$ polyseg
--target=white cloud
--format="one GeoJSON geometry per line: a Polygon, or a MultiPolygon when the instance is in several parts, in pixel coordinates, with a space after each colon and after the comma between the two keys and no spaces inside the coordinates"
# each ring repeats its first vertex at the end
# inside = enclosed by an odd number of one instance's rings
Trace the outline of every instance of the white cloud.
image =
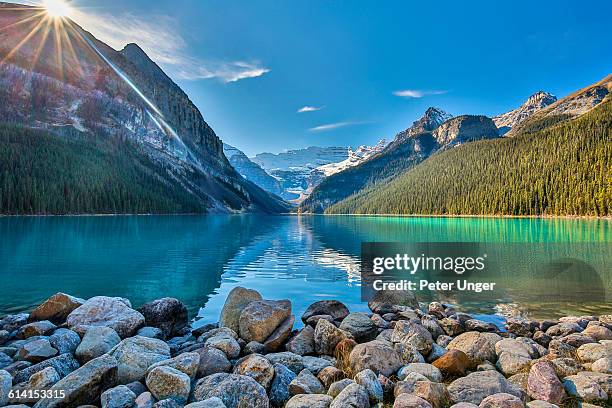
{"type": "Polygon", "coordinates": [[[297,110],[297,113],[302,113],[318,111],[322,110],[325,107],[323,106],[318,107],[314,106],[310,106],[306,105],[297,110]]]}
{"type": "Polygon", "coordinates": [[[449,92],[445,90],[422,90],[404,89],[406,90],[401,90],[393,92],[393,95],[401,97],[410,98],[421,98],[425,96],[432,95],[440,95],[449,92]]]}
{"type": "Polygon", "coordinates": [[[314,132],[321,132],[333,130],[340,128],[351,126],[360,125],[366,124],[371,122],[369,122],[343,121],[345,122],[339,122],[317,126],[309,129],[309,131],[314,132]]]}
{"type": "Polygon", "coordinates": [[[179,31],[177,20],[167,16],[150,16],[146,18],[129,13],[114,15],[99,13],[88,9],[85,13],[76,9],[72,18],[99,39],[115,49],[122,49],[127,43],[136,43],[148,54],[150,58],[181,79],[194,80],[216,78],[226,83],[235,82],[242,79],[259,77],[271,71],[258,60],[238,60],[234,61],[206,60],[193,57],[188,54],[188,45],[179,31]]]}

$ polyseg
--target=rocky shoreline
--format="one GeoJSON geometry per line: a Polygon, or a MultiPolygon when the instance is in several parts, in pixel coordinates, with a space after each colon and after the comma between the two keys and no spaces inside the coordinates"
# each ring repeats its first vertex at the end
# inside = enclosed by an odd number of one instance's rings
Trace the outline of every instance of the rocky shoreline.
{"type": "Polygon", "coordinates": [[[568,316],[555,321],[533,321],[515,318],[507,320],[505,331],[439,303],[419,304],[412,293],[383,293],[368,303],[371,313],[351,313],[339,300],[316,301],[300,316],[305,327],[294,331],[295,318],[290,300],[264,300],[257,291],[237,287],[229,293],[218,323],[192,329],[185,306],[177,299],[163,298],[134,309],[128,299],[99,296],[86,300],[58,293],[27,314],[8,315],[0,319],[0,406],[25,407],[177,408],[258,408],[277,407],[300,408],[340,408],[395,407],[440,408],[597,407],[612,406],[612,316],[568,316]]]}

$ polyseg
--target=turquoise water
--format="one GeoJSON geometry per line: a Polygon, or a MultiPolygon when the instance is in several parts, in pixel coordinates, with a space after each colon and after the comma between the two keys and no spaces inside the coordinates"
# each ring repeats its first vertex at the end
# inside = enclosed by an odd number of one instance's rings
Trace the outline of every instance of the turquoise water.
{"type": "MultiPolygon", "coordinates": [[[[351,310],[360,311],[368,308],[360,299],[360,246],[362,241],[399,242],[437,241],[443,242],[555,243],[566,246],[569,253],[577,243],[612,243],[612,222],[607,220],[357,217],[316,216],[312,217],[243,215],[227,216],[73,217],[0,218],[0,315],[27,310],[59,291],[86,298],[99,295],[128,297],[135,306],[157,298],[168,296],[179,298],[187,305],[192,316],[201,315],[203,321],[216,321],[226,295],[236,285],[258,289],[267,299],[290,298],[298,316],[311,302],[332,298],[343,300],[351,310]]],[[[510,305],[534,317],[545,318],[575,313],[582,314],[612,313],[611,291],[612,275],[610,257],[595,260],[604,265],[598,280],[576,276],[562,280],[573,288],[578,288],[576,296],[561,300],[544,296],[551,282],[532,273],[520,270],[498,278],[505,283],[500,290],[483,298],[460,298],[438,294],[424,294],[423,301],[429,301],[435,298],[458,304],[461,309],[478,314],[492,314],[510,305]],[[588,294],[603,287],[606,297],[594,299],[588,294]]]]}

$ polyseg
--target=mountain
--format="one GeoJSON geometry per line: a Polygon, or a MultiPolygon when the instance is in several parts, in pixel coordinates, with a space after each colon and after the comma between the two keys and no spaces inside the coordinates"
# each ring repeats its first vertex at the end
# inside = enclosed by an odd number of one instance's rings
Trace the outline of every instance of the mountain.
{"type": "Polygon", "coordinates": [[[340,162],[327,164],[319,167],[316,169],[323,172],[326,177],[328,177],[339,172],[358,165],[384,150],[387,144],[385,139],[381,139],[375,146],[368,146],[364,145],[360,146],[355,150],[351,148],[348,149],[348,158],[340,162]]]}
{"type": "Polygon", "coordinates": [[[284,191],[279,180],[271,176],[262,168],[257,164],[252,161],[241,151],[234,147],[224,143],[223,146],[224,153],[233,167],[246,179],[267,191],[285,199],[292,199],[293,197],[284,191]]]}
{"type": "MultiPolygon", "coordinates": [[[[112,158],[122,162],[126,174],[139,174],[143,185],[158,185],[156,189],[167,191],[167,197],[191,197],[190,212],[242,212],[247,211],[282,212],[288,209],[287,204],[239,176],[224,155],[221,141],[186,94],[134,43],[119,51],[114,50],[68,19],[52,20],[37,8],[0,2],[0,99],[4,102],[0,107],[0,122],[16,124],[56,137],[59,141],[81,145],[86,142],[112,163],[112,158]]],[[[94,200],[84,196],[75,197],[62,193],[48,199],[54,202],[72,199],[69,213],[107,212],[114,195],[106,191],[94,200]]],[[[13,190],[21,195],[14,198],[30,204],[23,206],[23,213],[59,213],[62,206],[39,202],[41,195],[31,190],[20,187],[13,190]]],[[[142,202],[126,202],[120,212],[183,212],[178,205],[161,204],[153,195],[142,202]]],[[[5,183],[17,183],[27,179],[44,191],[47,180],[24,167],[21,173],[5,179],[5,183]]],[[[60,173],[68,171],[71,167],[59,159],[52,163],[45,163],[45,167],[60,173]]],[[[67,174],[65,191],[80,191],[77,175],[67,174]]],[[[22,146],[21,153],[30,157],[26,162],[40,160],[22,146]]],[[[60,149],[63,144],[44,137],[51,144],[49,148],[60,149]]],[[[1,213],[13,212],[6,208],[0,208],[1,213]]]]}
{"type": "Polygon", "coordinates": [[[557,98],[553,95],[546,92],[540,91],[530,96],[530,97],[519,107],[511,111],[495,117],[492,119],[500,131],[500,135],[504,135],[514,128],[522,123],[538,112],[557,101],[557,98]]]}
{"type": "Polygon", "coordinates": [[[283,192],[280,196],[287,200],[291,200],[295,202],[300,202],[306,198],[315,187],[327,177],[341,170],[355,166],[377,153],[384,147],[385,142],[381,141],[375,146],[360,146],[355,152],[349,147],[310,147],[303,149],[291,150],[277,154],[269,153],[261,153],[251,158],[251,161],[259,165],[269,174],[280,182],[283,192]]]}
{"type": "Polygon", "coordinates": [[[397,134],[393,141],[378,154],[374,155],[361,164],[337,173],[327,178],[313,190],[312,194],[300,205],[300,212],[322,212],[328,207],[358,192],[363,189],[396,177],[406,170],[420,163],[436,151],[469,140],[496,137],[497,130],[491,120],[485,117],[469,116],[463,116],[455,119],[449,114],[438,108],[430,107],[419,120],[413,122],[412,126],[397,134]],[[444,126],[442,131],[435,133],[440,126],[444,126]]]}
{"type": "Polygon", "coordinates": [[[363,190],[328,209],[328,213],[385,214],[489,215],[540,216],[608,216],[612,215],[612,123],[612,98],[608,93],[611,88],[612,76],[550,105],[519,126],[521,130],[511,137],[473,142],[439,152],[391,181],[363,190]]]}

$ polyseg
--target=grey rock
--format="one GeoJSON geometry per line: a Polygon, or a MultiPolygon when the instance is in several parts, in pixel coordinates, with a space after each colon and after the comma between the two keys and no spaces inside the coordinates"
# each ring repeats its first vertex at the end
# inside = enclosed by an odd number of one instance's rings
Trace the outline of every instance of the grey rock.
{"type": "Polygon", "coordinates": [[[375,339],[378,333],[377,327],[367,314],[358,312],[349,314],[342,322],[340,326],[340,329],[350,333],[355,340],[359,343],[370,341],[375,339]]]}
{"type": "Polygon", "coordinates": [[[401,320],[396,323],[391,339],[395,343],[402,343],[408,346],[412,346],[418,350],[423,355],[427,355],[431,352],[433,344],[433,339],[430,332],[418,322],[407,320],[401,320]]]}
{"type": "Polygon", "coordinates": [[[213,397],[217,397],[221,399],[227,408],[241,408],[245,407],[256,408],[269,408],[269,401],[265,389],[253,379],[251,377],[234,374],[221,373],[208,376],[201,379],[195,384],[194,398],[197,402],[213,397]]]}
{"type": "Polygon", "coordinates": [[[468,402],[475,404],[480,404],[487,396],[499,393],[507,393],[522,398],[522,392],[519,388],[512,384],[499,373],[495,371],[482,371],[475,372],[454,381],[447,387],[453,403],[468,402]]]}
{"type": "Polygon", "coordinates": [[[264,389],[269,389],[273,379],[275,371],[271,362],[263,356],[258,354],[251,354],[237,361],[233,369],[233,373],[248,376],[252,378],[260,384],[264,389]]]}
{"type": "Polygon", "coordinates": [[[170,367],[175,369],[185,374],[190,377],[191,380],[195,379],[198,372],[200,361],[200,355],[196,352],[189,352],[187,353],[183,353],[173,358],[164,360],[154,364],[150,366],[148,370],[149,372],[158,367],[170,367]]]}
{"type": "Polygon", "coordinates": [[[355,382],[360,385],[364,387],[367,391],[369,398],[370,403],[373,405],[383,401],[383,389],[377,375],[370,369],[366,369],[356,374],[355,378],[355,382]]]}
{"type": "Polygon", "coordinates": [[[69,374],[80,367],[78,361],[70,354],[62,354],[64,355],[57,356],[26,368],[16,373],[14,377],[14,383],[20,383],[28,381],[31,376],[32,375],[48,367],[53,367],[62,378],[69,374]]]}
{"type": "Polygon", "coordinates": [[[208,347],[204,347],[196,350],[200,357],[199,361],[198,374],[199,377],[205,377],[213,374],[222,373],[226,373],[231,371],[232,365],[225,354],[225,353],[217,349],[208,347]]]}
{"type": "Polygon", "coordinates": [[[588,376],[580,374],[567,377],[563,380],[563,385],[566,391],[570,396],[578,398],[586,402],[596,402],[602,400],[606,400],[608,397],[606,392],[602,388],[598,382],[588,376]]]}
{"type": "Polygon", "coordinates": [[[243,350],[244,355],[253,354],[264,354],[266,351],[265,346],[261,343],[253,341],[246,344],[243,350]]]}
{"type": "Polygon", "coordinates": [[[262,300],[262,296],[257,291],[248,289],[241,287],[236,287],[230,291],[227,297],[220,316],[219,325],[222,327],[228,327],[237,333],[239,330],[239,320],[242,310],[252,301],[262,300]]]}
{"type": "Polygon", "coordinates": [[[141,382],[137,381],[125,385],[136,395],[139,396],[147,391],[146,387],[141,382]]]}
{"type": "Polygon", "coordinates": [[[501,372],[506,376],[511,376],[518,373],[523,371],[529,367],[532,361],[531,358],[520,355],[514,354],[507,352],[502,352],[499,356],[497,361],[496,366],[500,372],[501,372]]]}
{"type": "Polygon", "coordinates": [[[184,405],[188,400],[191,388],[191,380],[189,376],[182,372],[174,368],[167,366],[160,366],[151,370],[146,377],[146,384],[151,393],[159,400],[171,399],[180,404],[184,405]]]}
{"type": "Polygon", "coordinates": [[[154,327],[148,326],[146,326],[138,330],[137,335],[139,336],[146,337],[163,340],[165,338],[165,334],[164,333],[161,329],[154,327]]]}
{"type": "Polygon", "coordinates": [[[265,355],[268,360],[274,364],[281,364],[285,366],[295,373],[295,374],[299,374],[304,368],[303,357],[299,355],[289,352],[282,352],[278,353],[272,353],[265,355]]]}
{"type": "Polygon", "coordinates": [[[425,400],[417,396],[404,393],[399,395],[396,399],[394,403],[393,408],[432,408],[431,404],[425,400]]]}
{"type": "Polygon", "coordinates": [[[286,344],[286,349],[291,352],[297,354],[304,356],[315,352],[314,329],[310,326],[307,325],[295,336],[286,344]]]}
{"type": "Polygon", "coordinates": [[[467,331],[490,332],[495,332],[497,329],[494,324],[475,319],[470,319],[464,322],[464,326],[467,331]]]}
{"type": "Polygon", "coordinates": [[[57,293],[49,298],[30,313],[29,320],[30,322],[47,320],[57,324],[60,324],[64,322],[70,313],[82,305],[85,301],[85,300],[62,293],[57,293]]]}
{"type": "Polygon", "coordinates": [[[260,300],[251,302],[245,306],[240,315],[239,320],[239,333],[240,337],[247,341],[256,341],[264,343],[279,325],[291,316],[291,302],[287,300],[274,301],[270,300],[260,300]]]}
{"type": "Polygon", "coordinates": [[[289,400],[285,406],[285,408],[329,408],[332,401],[332,397],[328,395],[314,394],[300,394],[294,396],[289,400]]]}
{"type": "Polygon", "coordinates": [[[175,298],[164,298],[153,301],[142,306],[137,310],[145,317],[145,325],[158,328],[162,330],[164,338],[168,338],[177,335],[181,334],[182,330],[186,328],[188,324],[188,315],[187,310],[184,304],[175,298]]]}
{"type": "Polygon", "coordinates": [[[0,329],[11,333],[27,323],[29,315],[26,313],[20,313],[22,314],[9,315],[4,317],[0,322],[0,329]]]}
{"type": "Polygon", "coordinates": [[[407,309],[418,309],[419,305],[416,297],[414,293],[410,291],[378,291],[368,303],[368,305],[371,311],[378,314],[383,315],[387,313],[395,313],[403,311],[407,309]]]}
{"type": "Polygon", "coordinates": [[[110,389],[103,392],[100,398],[102,408],[132,408],[136,400],[136,396],[127,386],[123,385],[118,386],[110,389]]]}
{"type": "Polygon", "coordinates": [[[16,339],[27,339],[36,336],[50,336],[57,327],[49,321],[39,321],[24,325],[20,327],[16,334],[16,339]]]}
{"type": "Polygon", "coordinates": [[[169,347],[164,341],[143,337],[137,336],[124,340],[111,350],[109,354],[117,359],[118,365],[118,378],[121,383],[126,384],[135,381],[139,381],[143,380],[148,369],[151,365],[170,358],[170,352],[169,347]]]}
{"type": "Polygon", "coordinates": [[[296,374],[285,366],[281,364],[274,364],[274,377],[270,387],[269,398],[271,404],[275,407],[283,407],[285,404],[291,397],[289,390],[289,384],[296,378],[296,374]]]}
{"type": "Polygon", "coordinates": [[[495,351],[495,345],[497,342],[502,340],[500,336],[494,333],[468,332],[461,334],[452,340],[447,347],[448,350],[457,349],[464,352],[470,359],[471,364],[475,366],[485,361],[496,362],[497,358],[497,355],[495,351]]]}
{"type": "Polygon", "coordinates": [[[527,403],[527,407],[530,408],[559,408],[559,406],[550,403],[545,401],[538,400],[534,400],[527,403]]]}
{"type": "Polygon", "coordinates": [[[156,400],[150,392],[146,391],[140,394],[139,394],[135,401],[134,408],[153,408],[156,402],[156,400]]]}
{"type": "Polygon", "coordinates": [[[294,395],[301,394],[321,394],[325,393],[325,389],[319,380],[308,370],[304,369],[293,379],[289,385],[289,390],[290,394],[294,395]]]}
{"type": "Polygon", "coordinates": [[[225,334],[218,334],[218,335],[208,338],[205,343],[205,346],[209,347],[216,348],[222,351],[226,354],[228,358],[233,359],[237,358],[240,354],[241,350],[240,344],[232,337],[225,334]]]}
{"type": "Polygon", "coordinates": [[[327,394],[335,398],[335,397],[339,395],[341,391],[345,389],[348,386],[355,383],[356,382],[350,379],[342,379],[331,384],[328,390],[327,394]]]}
{"type": "Polygon", "coordinates": [[[75,351],[75,355],[80,362],[84,363],[101,356],[110,351],[121,342],[121,339],[114,329],[108,327],[92,326],[87,329],[81,342],[75,351]]]}
{"type": "Polygon", "coordinates": [[[105,355],[87,363],[62,379],[51,388],[51,390],[65,390],[66,394],[64,399],[60,400],[47,399],[39,401],[35,406],[37,408],[59,408],[69,406],[74,406],[94,404],[98,401],[102,392],[117,385],[117,363],[116,359],[109,355],[105,355]]]}
{"type": "Polygon", "coordinates": [[[8,404],[9,398],[9,393],[11,389],[12,385],[12,376],[6,371],[0,369],[0,406],[4,406],[8,404]]]}
{"type": "Polygon", "coordinates": [[[118,335],[122,338],[133,336],[140,328],[144,326],[145,320],[144,316],[140,313],[130,308],[123,299],[100,296],[87,300],[84,304],[73,311],[67,318],[67,326],[80,334],[84,333],[89,326],[98,326],[109,327],[115,330],[118,335]]]}
{"type": "Polygon", "coordinates": [[[166,399],[156,402],[153,406],[153,408],[182,408],[182,405],[177,402],[173,399],[166,399]]]}
{"type": "Polygon", "coordinates": [[[398,377],[403,380],[411,373],[417,373],[422,375],[431,381],[436,382],[442,382],[442,374],[440,370],[436,367],[430,364],[424,363],[411,363],[401,368],[398,373],[398,377]]]}
{"type": "Polygon", "coordinates": [[[59,375],[56,370],[52,367],[48,367],[32,375],[29,380],[28,384],[30,389],[48,389],[61,380],[59,375]]]}
{"type": "Polygon", "coordinates": [[[225,404],[223,402],[220,398],[216,397],[214,397],[201,401],[192,403],[185,406],[185,408],[226,408],[225,404]]]}
{"type": "Polygon", "coordinates": [[[58,351],[52,347],[47,339],[41,339],[26,343],[19,351],[18,354],[19,359],[27,361],[34,363],[38,363],[48,359],[57,355],[58,351]]]}
{"type": "Polygon", "coordinates": [[[525,405],[521,399],[513,395],[504,393],[498,393],[487,397],[480,403],[479,408],[524,408],[525,405]]]}
{"type": "Polygon", "coordinates": [[[333,355],[336,345],[347,337],[345,332],[326,320],[321,319],[317,323],[314,335],[315,349],[318,354],[333,355]]]}
{"type": "Polygon", "coordinates": [[[280,349],[289,337],[292,331],[296,316],[292,315],[283,321],[269,336],[265,341],[264,345],[266,350],[269,352],[274,352],[280,349]]]}
{"type": "Polygon", "coordinates": [[[303,356],[303,362],[304,368],[312,372],[315,376],[318,375],[321,370],[325,368],[333,365],[331,361],[327,359],[311,356],[303,356]]]}
{"type": "Polygon", "coordinates": [[[565,399],[566,395],[562,384],[556,374],[553,364],[547,361],[537,361],[531,368],[529,372],[528,383],[528,393],[531,398],[539,400],[543,400],[555,404],[559,404],[565,399]]]}
{"type": "Polygon", "coordinates": [[[60,354],[70,353],[74,354],[77,348],[81,342],[80,336],[75,332],[71,330],[63,328],[59,328],[50,336],[49,341],[52,347],[58,350],[59,355],[60,354]]]}
{"type": "Polygon", "coordinates": [[[550,327],[546,330],[546,334],[553,337],[559,337],[566,336],[573,333],[578,333],[584,330],[582,327],[575,323],[561,323],[550,327]]]}
{"type": "Polygon", "coordinates": [[[366,388],[356,383],[353,383],[344,388],[332,402],[330,405],[330,408],[344,408],[348,407],[353,408],[369,408],[370,406],[368,393],[366,388]]]}
{"type": "Polygon", "coordinates": [[[359,372],[365,369],[370,369],[378,374],[382,374],[388,377],[396,373],[403,363],[399,354],[390,344],[379,340],[375,340],[370,342],[359,344],[350,352],[350,365],[353,372],[359,372]]]}
{"type": "Polygon", "coordinates": [[[349,315],[349,311],[347,307],[342,303],[336,300],[322,300],[324,301],[319,301],[312,304],[308,307],[302,316],[302,322],[307,323],[308,319],[314,316],[321,315],[326,315],[331,316],[333,320],[342,321],[345,317],[349,315]]]}
{"type": "Polygon", "coordinates": [[[32,363],[25,361],[16,361],[9,365],[1,368],[0,369],[3,369],[13,376],[14,376],[19,372],[28,368],[32,366],[32,363]]]}
{"type": "Polygon", "coordinates": [[[9,340],[10,334],[8,331],[4,330],[0,330],[0,346],[4,344],[9,340]]]}
{"type": "Polygon", "coordinates": [[[612,374],[612,356],[608,356],[610,357],[606,357],[599,359],[592,363],[591,368],[592,371],[605,374],[612,374]]]}

